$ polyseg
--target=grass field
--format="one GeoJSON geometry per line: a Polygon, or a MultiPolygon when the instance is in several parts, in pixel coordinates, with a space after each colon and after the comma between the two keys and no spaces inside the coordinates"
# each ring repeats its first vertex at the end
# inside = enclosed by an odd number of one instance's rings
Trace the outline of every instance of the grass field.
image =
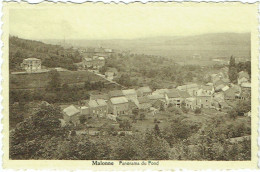
{"type": "MultiPolygon", "coordinates": [[[[49,73],[34,73],[36,74],[32,74],[14,75],[10,74],[10,88],[13,89],[20,89],[41,88],[45,88],[50,80],[49,73]]],[[[104,80],[103,78],[96,75],[90,72],[86,71],[62,71],[64,72],[59,72],[60,76],[61,83],[63,84],[82,83],[80,82],[84,83],[86,81],[100,81],[104,80]]]]}

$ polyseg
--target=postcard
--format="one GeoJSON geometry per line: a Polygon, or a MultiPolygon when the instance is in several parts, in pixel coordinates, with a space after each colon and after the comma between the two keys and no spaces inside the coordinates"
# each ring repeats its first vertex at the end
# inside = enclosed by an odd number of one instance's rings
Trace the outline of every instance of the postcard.
{"type": "Polygon", "coordinates": [[[258,28],[258,4],[249,4],[237,2],[212,3],[178,2],[158,3],[96,3],[89,2],[80,4],[43,2],[38,4],[3,2],[3,60],[2,71],[3,121],[3,167],[9,169],[60,169],[75,170],[79,169],[100,170],[160,170],[187,169],[199,170],[204,169],[258,169],[257,143],[258,131],[258,51],[259,47],[258,28]]]}

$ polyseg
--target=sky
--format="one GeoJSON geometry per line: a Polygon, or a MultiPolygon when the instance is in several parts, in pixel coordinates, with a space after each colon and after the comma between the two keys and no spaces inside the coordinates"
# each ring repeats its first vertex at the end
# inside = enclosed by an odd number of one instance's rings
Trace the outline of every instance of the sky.
{"type": "Polygon", "coordinates": [[[174,5],[127,5],[123,4],[119,5],[115,5],[93,4],[95,5],[78,6],[70,6],[60,7],[56,5],[42,7],[34,6],[34,8],[14,9],[10,9],[9,14],[9,33],[22,38],[38,40],[41,39],[88,39],[92,40],[99,39],[130,39],[163,36],[185,36],[211,33],[234,32],[239,33],[250,32],[252,27],[253,11],[251,5],[246,5],[234,6],[230,5],[204,6],[174,5]]]}

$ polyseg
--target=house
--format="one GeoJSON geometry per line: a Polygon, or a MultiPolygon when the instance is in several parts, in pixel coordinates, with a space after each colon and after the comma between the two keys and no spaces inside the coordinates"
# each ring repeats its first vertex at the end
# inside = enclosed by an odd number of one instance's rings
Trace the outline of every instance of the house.
{"type": "Polygon", "coordinates": [[[105,58],[103,57],[99,57],[95,58],[93,57],[92,63],[92,67],[95,69],[99,69],[105,65],[105,58]]]}
{"type": "Polygon", "coordinates": [[[129,113],[129,104],[127,99],[125,98],[127,97],[112,97],[108,102],[109,107],[109,111],[113,113],[111,114],[118,115],[128,115],[129,113]]]}
{"type": "Polygon", "coordinates": [[[84,58],[83,58],[82,62],[83,68],[87,68],[85,69],[92,67],[92,58],[86,57],[84,58]]]}
{"type": "Polygon", "coordinates": [[[169,89],[157,89],[151,94],[158,94],[165,95],[165,94],[170,92],[169,89]]]}
{"type": "Polygon", "coordinates": [[[209,108],[211,107],[212,99],[212,94],[211,92],[207,92],[206,90],[201,89],[197,91],[196,98],[196,103],[197,107],[202,108],[209,108]]]}
{"type": "Polygon", "coordinates": [[[89,107],[85,106],[81,106],[83,107],[80,107],[80,114],[83,115],[89,115],[89,107]]]}
{"type": "Polygon", "coordinates": [[[165,95],[166,94],[156,94],[154,93],[151,95],[146,96],[149,98],[152,103],[153,103],[158,100],[160,100],[164,102],[166,102],[165,95]]]}
{"type": "Polygon", "coordinates": [[[251,83],[247,82],[248,83],[242,83],[241,86],[241,90],[242,92],[245,91],[251,92],[251,83]]]}
{"type": "Polygon", "coordinates": [[[72,124],[77,125],[81,122],[79,120],[80,110],[79,110],[73,105],[71,105],[69,106],[64,109],[63,110],[63,117],[67,124],[68,123],[74,123],[72,124]]]}
{"type": "Polygon", "coordinates": [[[114,97],[124,97],[125,96],[123,92],[121,91],[123,90],[112,90],[114,91],[109,91],[108,94],[109,99],[113,98],[114,97]]]}
{"type": "Polygon", "coordinates": [[[229,90],[224,91],[224,99],[227,100],[235,100],[236,96],[240,93],[236,93],[238,92],[234,89],[232,88],[227,89],[229,90]]]}
{"type": "Polygon", "coordinates": [[[115,76],[119,75],[118,74],[118,72],[116,68],[109,68],[105,73],[105,77],[110,80],[113,80],[115,76]]]}
{"type": "Polygon", "coordinates": [[[203,90],[207,93],[211,94],[211,96],[214,92],[214,88],[213,85],[202,85],[201,88],[203,90]]]}
{"type": "Polygon", "coordinates": [[[88,68],[99,69],[105,65],[105,59],[104,57],[94,56],[92,58],[88,57],[84,57],[82,61],[83,66],[84,68],[88,68]]]}
{"type": "Polygon", "coordinates": [[[189,84],[185,85],[179,86],[176,88],[181,91],[186,91],[192,96],[194,96],[195,95],[197,90],[199,89],[199,85],[197,84],[189,84]]]}
{"type": "Polygon", "coordinates": [[[130,101],[130,100],[133,101],[137,101],[137,93],[135,89],[128,89],[126,90],[122,90],[123,95],[130,101]]]}
{"type": "Polygon", "coordinates": [[[24,59],[21,65],[22,69],[23,68],[28,72],[34,72],[40,70],[41,70],[41,60],[36,58],[26,58],[28,59],[24,59]]]}
{"type": "Polygon", "coordinates": [[[139,109],[139,104],[138,100],[134,102],[134,101],[129,100],[129,110],[133,111],[131,110],[135,109],[139,109]]]}
{"type": "Polygon", "coordinates": [[[171,92],[165,94],[166,102],[167,106],[169,104],[173,104],[177,106],[178,107],[182,106],[181,105],[181,103],[183,99],[180,95],[179,92],[179,90],[175,89],[174,91],[172,88],[171,92]]]}
{"type": "Polygon", "coordinates": [[[141,87],[137,89],[137,93],[138,97],[146,96],[152,94],[152,91],[150,87],[146,86],[145,87],[141,87]]]}
{"type": "Polygon", "coordinates": [[[139,109],[150,109],[148,108],[152,107],[152,105],[150,99],[146,96],[144,97],[138,97],[139,107],[139,109]]]}
{"type": "Polygon", "coordinates": [[[248,73],[244,71],[242,71],[238,73],[238,85],[242,85],[240,84],[245,83],[249,82],[249,80],[250,78],[248,73]]]}
{"type": "Polygon", "coordinates": [[[102,117],[106,116],[108,112],[108,107],[106,101],[103,99],[99,99],[95,100],[91,100],[88,102],[89,112],[89,113],[91,116],[102,117]]]}
{"type": "Polygon", "coordinates": [[[250,100],[251,98],[251,83],[242,83],[241,86],[241,94],[240,95],[241,99],[246,100],[250,100]]]}
{"type": "Polygon", "coordinates": [[[187,109],[188,108],[194,110],[196,109],[196,98],[193,97],[189,97],[191,98],[187,98],[185,101],[185,105],[187,109]]]}

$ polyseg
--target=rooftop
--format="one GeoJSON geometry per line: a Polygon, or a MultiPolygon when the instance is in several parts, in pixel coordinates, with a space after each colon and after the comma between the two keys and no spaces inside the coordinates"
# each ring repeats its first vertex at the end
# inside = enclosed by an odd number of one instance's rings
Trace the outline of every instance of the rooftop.
{"type": "Polygon", "coordinates": [[[138,100],[140,104],[143,103],[149,103],[150,101],[151,100],[147,97],[139,97],[138,100]]]}
{"type": "Polygon", "coordinates": [[[34,58],[28,58],[23,60],[27,61],[40,61],[40,59],[34,58]]]}
{"type": "Polygon", "coordinates": [[[63,108],[63,112],[69,116],[71,116],[75,115],[80,112],[74,105],[70,105],[70,106],[64,109],[63,108]]]}
{"type": "Polygon", "coordinates": [[[122,90],[113,90],[115,91],[111,91],[108,93],[109,97],[121,97],[125,95],[123,93],[122,90]]]}
{"type": "Polygon", "coordinates": [[[243,83],[242,82],[241,87],[247,88],[251,88],[251,83],[247,82],[248,83],[243,83]]]}
{"type": "Polygon", "coordinates": [[[123,94],[126,95],[136,95],[137,94],[135,90],[136,89],[129,89],[125,90],[122,90],[123,94]]]}
{"type": "Polygon", "coordinates": [[[144,93],[148,93],[152,92],[151,88],[148,86],[144,86],[146,87],[142,87],[138,88],[138,91],[140,91],[144,93]]]}
{"type": "Polygon", "coordinates": [[[192,83],[194,84],[188,84],[176,87],[178,88],[176,89],[182,90],[196,88],[198,88],[198,84],[192,83]]]}
{"type": "Polygon", "coordinates": [[[94,100],[90,100],[88,103],[89,107],[98,107],[98,103],[94,100]]]}
{"type": "Polygon", "coordinates": [[[111,98],[111,103],[114,104],[119,104],[126,103],[129,101],[124,97],[115,97],[111,98]]]}
{"type": "Polygon", "coordinates": [[[149,95],[148,97],[150,100],[163,99],[165,98],[163,94],[151,94],[153,95],[149,95]]]}

